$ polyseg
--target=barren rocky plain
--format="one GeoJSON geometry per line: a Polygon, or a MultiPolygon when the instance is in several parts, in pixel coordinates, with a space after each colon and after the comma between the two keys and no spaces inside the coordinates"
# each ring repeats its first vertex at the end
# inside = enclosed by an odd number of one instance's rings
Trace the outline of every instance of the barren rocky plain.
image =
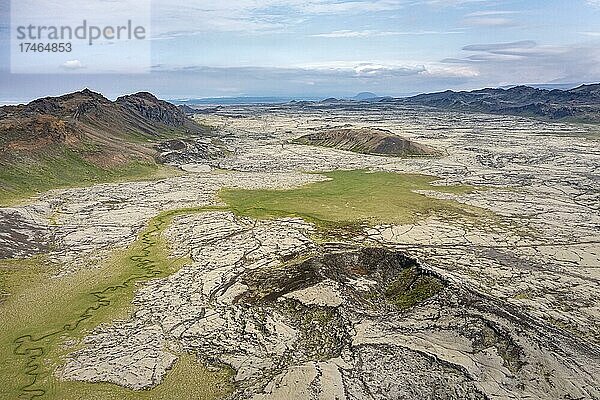
{"type": "Polygon", "coordinates": [[[377,104],[367,105],[292,105],[228,106],[193,116],[201,123],[215,127],[210,136],[162,144],[161,158],[184,172],[161,180],[117,183],[51,191],[10,208],[0,208],[0,256],[16,270],[0,310],[9,332],[2,359],[11,379],[3,379],[0,398],[110,399],[600,399],[600,128],[596,125],[552,123],[517,117],[435,111],[377,104]],[[436,156],[389,157],[293,143],[300,136],[330,128],[382,129],[437,150],[436,156]]]}

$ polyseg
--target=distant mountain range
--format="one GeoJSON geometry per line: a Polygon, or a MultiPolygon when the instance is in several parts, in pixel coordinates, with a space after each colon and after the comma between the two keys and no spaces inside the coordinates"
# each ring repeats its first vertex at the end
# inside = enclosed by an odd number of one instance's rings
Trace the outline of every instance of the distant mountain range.
{"type": "Polygon", "coordinates": [[[552,120],[567,120],[600,123],[600,83],[591,85],[584,85],[568,90],[555,89],[551,90],[534,88],[526,86],[518,86],[507,89],[484,89],[467,92],[463,91],[457,92],[450,90],[438,93],[424,94],[402,99],[383,99],[382,102],[406,105],[416,105],[448,110],[457,110],[464,111],[546,118],[552,120]]]}
{"type": "Polygon", "coordinates": [[[513,85],[509,85],[501,86],[500,89],[508,89],[519,86],[526,86],[538,89],[541,89],[554,90],[552,89],[569,90],[580,86],[584,83],[547,83],[543,84],[531,84],[513,85]]]}
{"type": "MultiPolygon", "coordinates": [[[[435,109],[530,117],[552,120],[559,120],[590,123],[600,123],[600,84],[592,84],[579,86],[568,90],[536,88],[525,86],[516,86],[508,88],[491,88],[469,91],[457,91],[448,90],[443,92],[424,94],[401,98],[391,97],[379,97],[369,92],[360,94],[350,99],[327,98],[316,103],[308,103],[332,107],[338,105],[357,105],[361,103],[427,107],[435,109]]],[[[305,101],[295,104],[306,105],[305,101]]]]}
{"type": "Polygon", "coordinates": [[[289,97],[267,96],[239,96],[237,97],[213,97],[201,98],[179,99],[171,100],[173,104],[193,106],[196,105],[200,106],[203,105],[242,105],[249,104],[247,105],[256,104],[280,104],[295,101],[316,101],[321,99],[317,97],[289,97]]]}
{"type": "Polygon", "coordinates": [[[375,94],[376,93],[368,92],[362,92],[351,98],[354,100],[355,100],[359,101],[372,99],[380,97],[375,94]]]}
{"type": "MultiPolygon", "coordinates": [[[[323,101],[324,97],[314,96],[299,96],[295,97],[267,96],[239,96],[235,97],[212,97],[202,98],[176,99],[172,100],[173,104],[190,106],[199,105],[224,105],[279,104],[291,102],[300,102],[309,101],[307,102],[323,101]]],[[[343,100],[348,100],[363,101],[373,99],[380,99],[382,98],[371,92],[362,92],[352,97],[344,97],[343,100]]],[[[333,98],[331,99],[338,100],[337,98],[333,98]]]]}
{"type": "MultiPolygon", "coordinates": [[[[383,97],[371,92],[363,92],[349,98],[339,98],[331,97],[323,99],[268,97],[245,97],[200,99],[180,101],[181,104],[192,106],[214,104],[218,105],[249,104],[280,104],[287,103],[299,106],[316,105],[320,104],[334,107],[337,104],[355,104],[363,102],[393,104],[407,106],[421,106],[437,109],[519,116],[590,123],[600,123],[600,84],[583,85],[573,88],[571,84],[547,84],[549,85],[519,86],[500,88],[491,88],[469,91],[447,91],[400,98],[387,96],[383,97]]],[[[184,110],[189,115],[195,111],[187,106],[184,110]]]]}

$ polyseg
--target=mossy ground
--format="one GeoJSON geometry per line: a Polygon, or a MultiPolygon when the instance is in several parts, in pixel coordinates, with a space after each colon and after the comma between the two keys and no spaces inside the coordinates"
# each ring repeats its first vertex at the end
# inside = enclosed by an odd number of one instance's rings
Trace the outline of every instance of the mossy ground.
{"type": "Polygon", "coordinates": [[[220,192],[220,196],[235,214],[261,219],[283,217],[300,217],[326,230],[330,230],[360,224],[372,224],[389,223],[402,224],[411,223],[436,213],[442,213],[448,216],[476,215],[482,211],[453,201],[436,199],[414,192],[416,190],[432,190],[449,193],[459,194],[471,192],[473,187],[461,186],[432,186],[432,182],[438,179],[432,176],[413,174],[401,174],[389,172],[371,172],[357,170],[353,171],[337,171],[322,173],[332,180],[308,184],[301,188],[285,190],[257,190],[225,189],[220,192]]]}
{"type": "Polygon", "coordinates": [[[88,186],[99,183],[111,182],[127,180],[156,179],[175,175],[179,173],[175,168],[157,164],[153,162],[137,160],[117,167],[103,168],[84,159],[81,152],[65,148],[58,148],[42,156],[31,157],[22,155],[10,160],[0,160],[0,205],[11,205],[20,200],[51,189],[88,186]]]}
{"type": "Polygon", "coordinates": [[[390,284],[386,290],[385,295],[388,301],[401,309],[406,310],[435,295],[443,289],[443,284],[438,278],[420,273],[416,267],[411,267],[403,270],[394,282],[390,284]]]}
{"type": "Polygon", "coordinates": [[[99,268],[81,271],[76,274],[58,279],[52,279],[53,268],[43,268],[39,258],[2,262],[3,290],[10,293],[0,307],[0,318],[3,328],[0,334],[0,399],[25,398],[62,399],[123,399],[136,398],[208,399],[217,398],[231,390],[228,379],[230,371],[222,370],[211,372],[190,358],[183,357],[165,382],[154,389],[142,392],[134,392],[115,385],[59,381],[53,373],[63,363],[67,354],[75,349],[65,345],[70,342],[79,343],[83,337],[98,325],[129,316],[131,309],[131,302],[138,283],[155,278],[167,276],[183,265],[187,260],[169,259],[167,245],[161,235],[175,215],[204,211],[204,208],[166,212],[152,219],[147,227],[130,247],[115,254],[99,268]]]}
{"type": "Polygon", "coordinates": [[[216,371],[211,371],[205,366],[195,360],[194,356],[185,354],[181,356],[173,368],[167,374],[163,382],[151,390],[133,391],[116,385],[104,383],[67,382],[62,384],[61,391],[56,394],[55,398],[60,399],[126,400],[204,400],[224,398],[233,391],[231,377],[233,373],[229,368],[224,367],[216,371]]]}

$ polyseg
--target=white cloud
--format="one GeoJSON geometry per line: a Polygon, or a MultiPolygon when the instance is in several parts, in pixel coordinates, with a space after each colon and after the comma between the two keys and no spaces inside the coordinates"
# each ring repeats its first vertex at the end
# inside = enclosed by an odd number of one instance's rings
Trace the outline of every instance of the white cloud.
{"type": "Polygon", "coordinates": [[[490,0],[424,0],[420,2],[431,6],[442,7],[455,7],[460,6],[467,5],[471,3],[485,3],[490,0]]]}
{"type": "Polygon", "coordinates": [[[465,16],[468,17],[484,17],[491,16],[506,15],[519,14],[519,12],[517,11],[496,11],[491,10],[487,11],[479,11],[470,13],[465,16]]]}
{"type": "Polygon", "coordinates": [[[426,76],[442,78],[474,78],[480,75],[478,69],[472,66],[430,66],[424,71],[419,74],[426,76]]]}
{"type": "MultiPolygon", "coordinates": [[[[383,95],[398,95],[426,91],[436,91],[468,84],[479,76],[477,65],[452,65],[437,63],[424,63],[409,61],[382,60],[369,62],[353,61],[335,61],[287,67],[212,67],[204,66],[160,69],[155,71],[162,81],[175,78],[179,87],[184,82],[199,88],[204,97],[215,86],[221,87],[224,83],[241,88],[238,95],[255,93],[286,95],[302,93],[313,96],[318,95],[330,96],[353,95],[362,91],[370,91],[383,95]]],[[[211,95],[224,95],[212,91],[211,95]]],[[[179,97],[188,95],[182,92],[179,97]]]]}
{"type": "Polygon", "coordinates": [[[537,43],[535,41],[527,40],[522,41],[503,43],[481,44],[476,44],[464,46],[462,50],[469,51],[498,52],[503,51],[513,51],[523,49],[531,49],[537,47],[537,43]]]}
{"type": "Polygon", "coordinates": [[[334,14],[351,12],[356,13],[383,11],[390,11],[402,8],[406,2],[401,0],[378,0],[366,1],[362,0],[350,1],[313,0],[304,1],[299,3],[293,0],[288,0],[283,3],[289,3],[290,7],[309,14],[334,14]]]}
{"type": "Polygon", "coordinates": [[[339,30],[328,33],[324,33],[311,35],[313,37],[339,38],[345,38],[366,37],[380,35],[384,32],[380,32],[371,30],[356,31],[346,30],[339,30]]]}
{"type": "Polygon", "coordinates": [[[515,22],[511,19],[502,17],[480,17],[476,18],[467,18],[466,23],[470,25],[481,26],[497,27],[506,26],[514,26],[515,22]]]}
{"type": "Polygon", "coordinates": [[[83,64],[82,64],[80,60],[69,60],[62,64],[63,69],[74,70],[85,68],[83,64]]]}
{"type": "Polygon", "coordinates": [[[432,78],[472,78],[478,76],[479,72],[475,66],[465,65],[452,66],[441,63],[426,63],[412,62],[390,61],[359,62],[355,61],[332,61],[334,62],[306,64],[291,68],[291,70],[296,69],[308,74],[325,75],[329,75],[333,74],[348,78],[352,77],[357,78],[397,78],[413,76],[413,77],[432,78]]]}
{"type": "Polygon", "coordinates": [[[600,80],[600,46],[594,43],[583,45],[541,45],[533,41],[521,41],[517,42],[467,45],[462,49],[469,53],[463,57],[443,60],[447,64],[469,66],[476,66],[480,72],[480,77],[485,77],[487,84],[524,83],[549,82],[577,82],[586,81],[591,82],[600,80]]]}
{"type": "Polygon", "coordinates": [[[491,0],[238,0],[234,1],[218,0],[204,0],[200,3],[186,0],[154,0],[153,5],[154,15],[159,16],[153,27],[154,36],[170,38],[170,37],[187,35],[210,31],[256,33],[288,30],[292,26],[315,16],[326,15],[344,16],[384,12],[395,12],[411,6],[422,7],[436,7],[440,8],[487,2],[491,0]]]}
{"type": "Polygon", "coordinates": [[[313,37],[336,38],[349,38],[372,37],[399,36],[409,36],[432,35],[462,34],[462,31],[388,31],[366,30],[359,31],[345,30],[336,31],[311,35],[313,37]]]}
{"type": "Polygon", "coordinates": [[[353,70],[357,77],[375,77],[388,75],[399,76],[406,76],[418,74],[425,71],[425,67],[417,65],[408,66],[400,65],[384,65],[372,63],[364,63],[354,67],[353,70]]]}
{"type": "Polygon", "coordinates": [[[476,26],[493,27],[512,26],[516,25],[515,21],[506,16],[518,14],[520,13],[516,11],[485,10],[487,11],[478,11],[470,13],[465,16],[465,23],[469,25],[476,26]]]}
{"type": "Polygon", "coordinates": [[[212,31],[246,32],[250,33],[280,30],[296,23],[304,21],[306,17],[318,15],[334,15],[355,14],[397,10],[403,8],[409,0],[238,0],[234,1],[212,0],[203,0],[201,4],[189,2],[188,0],[158,0],[153,4],[154,14],[159,16],[153,25],[153,32],[160,37],[164,36],[168,37],[212,31]]]}

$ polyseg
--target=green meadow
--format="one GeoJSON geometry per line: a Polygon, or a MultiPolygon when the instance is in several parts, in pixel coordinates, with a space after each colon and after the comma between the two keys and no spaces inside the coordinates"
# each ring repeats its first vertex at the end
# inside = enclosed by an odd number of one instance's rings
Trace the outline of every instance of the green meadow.
{"type": "Polygon", "coordinates": [[[401,174],[390,172],[371,172],[356,170],[352,171],[336,171],[323,173],[330,180],[308,184],[300,188],[285,190],[258,190],[224,189],[219,193],[220,197],[235,214],[258,219],[288,217],[300,217],[324,229],[357,224],[378,224],[387,223],[402,224],[411,223],[434,214],[443,214],[447,216],[466,216],[479,214],[481,210],[450,200],[435,199],[415,192],[415,190],[433,190],[439,192],[458,194],[467,193],[475,189],[467,186],[435,186],[431,184],[440,178],[416,174],[401,174]]]}
{"type": "Polygon", "coordinates": [[[17,159],[0,159],[0,206],[13,205],[26,198],[51,189],[88,186],[100,183],[134,180],[157,179],[175,175],[180,173],[177,169],[149,161],[132,161],[124,165],[108,168],[102,168],[86,160],[76,151],[64,148],[58,150],[54,153],[50,152],[43,156],[30,157],[19,155],[17,159]]]}

